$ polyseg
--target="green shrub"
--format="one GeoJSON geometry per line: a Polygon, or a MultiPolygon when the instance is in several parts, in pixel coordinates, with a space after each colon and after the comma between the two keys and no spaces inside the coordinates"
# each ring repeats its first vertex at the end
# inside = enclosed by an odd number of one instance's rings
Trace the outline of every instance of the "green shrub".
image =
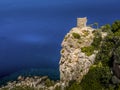
{"type": "Polygon", "coordinates": [[[94,52],[94,47],[93,46],[89,46],[87,47],[82,47],[81,50],[83,52],[88,56],[92,55],[94,52]]]}
{"type": "Polygon", "coordinates": [[[49,79],[48,78],[45,82],[45,84],[48,88],[49,87],[54,85],[54,81],[52,81],[49,79]]]}
{"type": "Polygon", "coordinates": [[[115,32],[119,30],[120,28],[120,20],[117,20],[112,24],[111,28],[112,26],[111,30],[112,28],[112,32],[115,32]]]}
{"type": "Polygon", "coordinates": [[[101,34],[97,29],[96,32],[94,34],[95,37],[94,38],[92,44],[91,44],[94,48],[95,49],[97,50],[99,47],[102,39],[101,34]]]}
{"type": "Polygon", "coordinates": [[[70,83],[72,84],[68,86],[70,87],[66,87],[66,89],[64,90],[82,90],[81,85],[80,87],[80,83],[79,85],[78,83],[74,81],[75,82],[70,83]]]}
{"type": "Polygon", "coordinates": [[[97,55],[96,56],[96,62],[99,61],[97,62],[102,61],[103,65],[103,66],[107,66],[105,65],[110,66],[112,56],[114,47],[114,41],[113,37],[115,37],[111,34],[105,38],[102,42],[101,47],[99,47],[99,51],[97,55]]]}
{"type": "Polygon", "coordinates": [[[115,32],[114,35],[116,36],[120,36],[120,29],[117,29],[119,30],[115,32]]]}
{"type": "Polygon", "coordinates": [[[81,83],[79,84],[82,86],[82,90],[106,90],[106,88],[110,88],[108,86],[110,85],[108,85],[112,75],[111,76],[110,68],[108,67],[94,67],[96,68],[91,68],[88,73],[89,74],[85,75],[81,83]]]}
{"type": "Polygon", "coordinates": [[[80,35],[77,33],[72,33],[72,36],[76,39],[80,39],[80,35]]]}
{"type": "Polygon", "coordinates": [[[117,48],[116,49],[114,52],[114,59],[116,63],[120,64],[120,46],[117,48]]]}
{"type": "Polygon", "coordinates": [[[113,43],[107,42],[105,42],[104,45],[101,46],[100,50],[97,55],[96,58],[96,60],[100,61],[98,60],[102,61],[103,65],[106,66],[107,65],[108,67],[110,63],[110,59],[112,56],[113,43]]]}
{"type": "Polygon", "coordinates": [[[111,28],[110,24],[107,24],[101,27],[102,32],[104,32],[111,33],[112,31],[111,32],[111,28]]]}
{"type": "Polygon", "coordinates": [[[26,86],[17,86],[15,87],[14,87],[10,90],[36,90],[34,88],[26,86]]]}

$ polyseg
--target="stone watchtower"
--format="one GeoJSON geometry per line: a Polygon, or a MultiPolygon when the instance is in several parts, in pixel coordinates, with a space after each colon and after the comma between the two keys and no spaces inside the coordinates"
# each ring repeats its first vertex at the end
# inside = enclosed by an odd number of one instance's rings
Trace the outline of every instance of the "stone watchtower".
{"type": "Polygon", "coordinates": [[[86,17],[82,18],[77,18],[77,27],[80,28],[86,27],[87,19],[86,17]]]}

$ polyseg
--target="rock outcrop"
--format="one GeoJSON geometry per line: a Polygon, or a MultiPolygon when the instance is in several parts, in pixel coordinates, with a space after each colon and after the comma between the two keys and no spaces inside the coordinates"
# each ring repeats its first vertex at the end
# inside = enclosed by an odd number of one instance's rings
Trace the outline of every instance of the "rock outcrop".
{"type": "Polygon", "coordinates": [[[93,41],[94,37],[94,33],[93,35],[94,30],[93,28],[86,26],[86,18],[79,18],[81,19],[76,19],[78,20],[77,23],[77,27],[71,29],[69,33],[68,32],[64,39],[62,43],[61,58],[59,63],[60,65],[60,78],[61,82],[62,82],[66,85],[68,85],[69,82],[75,80],[73,81],[78,81],[79,83],[82,79],[84,75],[86,75],[89,70],[90,66],[93,65],[96,55],[97,51],[94,51],[94,53],[92,55],[88,56],[84,53],[81,50],[82,47],[85,47],[90,46],[93,41]]]}
{"type": "Polygon", "coordinates": [[[6,86],[1,87],[0,90],[19,90],[17,89],[22,90],[54,90],[58,87],[60,87],[60,85],[59,81],[56,81],[56,82],[52,80],[50,80],[47,76],[39,77],[41,76],[27,77],[19,76],[17,81],[9,82],[8,82],[6,86]]]}

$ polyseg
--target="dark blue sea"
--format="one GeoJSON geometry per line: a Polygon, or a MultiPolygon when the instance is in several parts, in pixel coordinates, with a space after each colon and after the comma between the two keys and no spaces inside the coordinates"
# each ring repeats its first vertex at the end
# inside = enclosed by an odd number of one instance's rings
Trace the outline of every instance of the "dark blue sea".
{"type": "Polygon", "coordinates": [[[31,75],[47,75],[53,79],[59,79],[59,69],[58,71],[59,65],[60,55],[61,43],[66,33],[72,28],[76,26],[76,18],[79,17],[87,17],[88,19],[88,25],[97,22],[99,23],[99,27],[105,24],[111,24],[116,20],[120,20],[120,1],[118,0],[106,0],[102,1],[94,0],[44,0],[0,0],[0,81],[3,82],[10,80],[14,80],[20,75],[26,75],[24,76],[31,75]]]}

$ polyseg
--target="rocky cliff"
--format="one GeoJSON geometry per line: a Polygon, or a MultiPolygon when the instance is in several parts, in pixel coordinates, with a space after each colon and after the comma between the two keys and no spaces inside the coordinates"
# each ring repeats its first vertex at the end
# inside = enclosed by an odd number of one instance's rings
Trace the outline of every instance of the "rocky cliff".
{"type": "Polygon", "coordinates": [[[93,41],[94,37],[95,37],[93,33],[95,30],[96,29],[86,26],[84,20],[82,22],[81,18],[82,19],[81,17],[77,23],[81,24],[81,27],[79,24],[78,26],[71,29],[69,33],[67,33],[67,34],[64,38],[62,43],[61,58],[59,63],[60,65],[60,80],[66,85],[67,85],[69,81],[73,81],[74,80],[80,82],[82,79],[84,75],[86,75],[89,70],[90,67],[94,62],[97,51],[95,49],[91,55],[86,55],[83,51],[82,53],[82,48],[86,47],[91,46],[91,44],[93,41]],[[78,27],[79,25],[80,27],[80,28],[78,27]]]}

